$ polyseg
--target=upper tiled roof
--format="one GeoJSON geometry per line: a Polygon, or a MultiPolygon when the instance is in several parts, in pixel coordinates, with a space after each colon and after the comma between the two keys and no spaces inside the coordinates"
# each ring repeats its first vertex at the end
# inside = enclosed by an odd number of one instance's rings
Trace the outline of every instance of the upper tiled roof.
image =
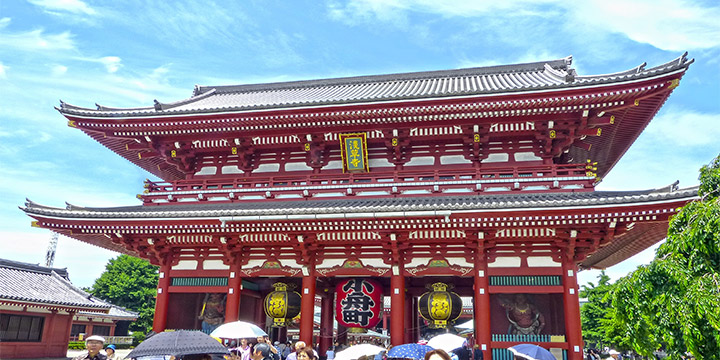
{"type": "Polygon", "coordinates": [[[523,91],[570,88],[591,85],[609,84],[646,78],[686,69],[693,61],[686,58],[687,53],[669,62],[652,68],[645,68],[645,63],[632,69],[612,74],[580,76],[570,67],[572,58],[521,64],[461,69],[328,79],[234,86],[196,86],[193,96],[187,99],[170,103],[155,102],[154,106],[135,108],[114,108],[98,105],[96,110],[62,103],[59,111],[68,114],[109,117],[136,116],[153,116],[166,114],[203,113],[340,104],[386,101],[509,93],[523,91]]]}
{"type": "Polygon", "coordinates": [[[89,294],[74,286],[67,278],[67,272],[63,269],[58,274],[57,269],[44,267],[37,265],[8,260],[0,259],[0,301],[7,301],[31,303],[36,306],[60,307],[82,309],[92,312],[109,312],[111,305],[93,297],[89,294]],[[59,274],[64,271],[64,275],[59,274]]]}
{"type": "Polygon", "coordinates": [[[496,195],[488,193],[482,195],[387,198],[359,198],[323,200],[255,202],[183,204],[179,203],[173,206],[136,206],[105,208],[88,208],[69,205],[65,208],[56,208],[41,205],[28,201],[23,209],[30,215],[51,216],[58,216],[66,218],[169,218],[192,217],[249,216],[313,216],[325,214],[393,213],[419,211],[431,211],[438,212],[449,211],[547,208],[615,205],[684,199],[697,197],[697,187],[676,190],[672,187],[667,189],[636,191],[608,191],[565,193],[501,194],[496,195]]]}

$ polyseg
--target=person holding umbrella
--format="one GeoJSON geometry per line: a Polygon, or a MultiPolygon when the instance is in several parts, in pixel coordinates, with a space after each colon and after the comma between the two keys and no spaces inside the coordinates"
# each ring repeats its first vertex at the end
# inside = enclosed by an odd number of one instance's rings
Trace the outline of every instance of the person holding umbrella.
{"type": "Polygon", "coordinates": [[[107,360],[107,356],[101,353],[100,350],[102,350],[105,340],[103,337],[96,335],[91,335],[86,340],[86,346],[87,352],[83,353],[72,360],[107,360]]]}

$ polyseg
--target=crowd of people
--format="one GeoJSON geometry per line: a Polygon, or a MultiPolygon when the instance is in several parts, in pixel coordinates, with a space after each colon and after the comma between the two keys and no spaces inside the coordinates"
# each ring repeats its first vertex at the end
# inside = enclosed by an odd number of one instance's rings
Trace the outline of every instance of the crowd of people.
{"type": "Polygon", "coordinates": [[[87,351],[76,357],[72,360],[119,360],[119,358],[116,354],[116,347],[112,344],[105,345],[105,338],[97,335],[91,335],[86,340],[86,347],[87,351]]]}

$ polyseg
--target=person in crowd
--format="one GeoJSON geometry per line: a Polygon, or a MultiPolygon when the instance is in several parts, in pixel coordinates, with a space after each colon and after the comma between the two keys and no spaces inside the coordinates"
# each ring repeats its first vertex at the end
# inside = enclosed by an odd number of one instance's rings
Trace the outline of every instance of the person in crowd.
{"type": "Polygon", "coordinates": [[[618,357],[620,353],[617,351],[613,349],[612,349],[608,351],[608,355],[611,355],[605,360],[614,360],[618,359],[618,357]]]}
{"type": "Polygon", "coordinates": [[[235,350],[239,356],[240,360],[250,360],[251,354],[251,347],[248,343],[247,339],[240,339],[240,344],[235,350]]]}
{"type": "Polygon", "coordinates": [[[111,344],[107,346],[106,346],[105,350],[106,356],[108,360],[114,360],[118,359],[117,355],[116,354],[116,349],[115,345],[111,344]]]}
{"type": "Polygon", "coordinates": [[[72,359],[75,360],[107,360],[107,356],[100,352],[103,348],[105,341],[103,337],[96,335],[92,335],[87,338],[85,342],[87,352],[85,352],[72,359]]]}
{"type": "Polygon", "coordinates": [[[424,360],[451,360],[451,358],[449,354],[443,350],[441,349],[436,349],[434,350],[428,351],[425,355],[424,360]]]}
{"type": "Polygon", "coordinates": [[[258,337],[257,338],[257,343],[259,344],[263,343],[268,345],[270,349],[273,360],[280,360],[280,355],[277,349],[271,343],[268,336],[260,336],[258,337]]]}
{"type": "Polygon", "coordinates": [[[475,360],[483,360],[484,358],[483,352],[480,349],[478,344],[475,344],[473,350],[473,355],[472,359],[475,360]]]}
{"type": "Polygon", "coordinates": [[[262,342],[262,343],[259,342],[253,347],[251,356],[251,360],[272,360],[273,358],[272,353],[270,349],[270,345],[266,343],[262,342]]]}
{"type": "Polygon", "coordinates": [[[317,360],[317,356],[314,350],[310,347],[304,347],[296,351],[296,356],[297,360],[317,360]]]}

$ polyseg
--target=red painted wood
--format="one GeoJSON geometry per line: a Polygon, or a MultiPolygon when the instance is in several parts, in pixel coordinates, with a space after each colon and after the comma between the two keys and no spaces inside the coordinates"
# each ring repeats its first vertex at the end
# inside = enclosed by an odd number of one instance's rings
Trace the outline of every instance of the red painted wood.
{"type": "Polygon", "coordinates": [[[326,295],[321,298],[321,311],[320,334],[318,354],[321,356],[326,356],[327,349],[332,345],[333,335],[334,305],[334,293],[330,290],[326,295]]]}
{"type": "Polygon", "coordinates": [[[302,278],[301,303],[300,326],[300,340],[305,342],[307,344],[313,344],[314,307],[315,301],[316,278],[312,271],[311,271],[309,275],[302,278]]]}
{"type": "MultiPolygon", "coordinates": [[[[405,276],[392,274],[391,279],[391,311],[390,330],[391,344],[394,346],[404,344],[405,342],[404,336],[405,332],[404,326],[405,320],[405,276]]],[[[402,274],[402,265],[397,265],[400,269],[400,274],[402,274]]]]}
{"type": "Polygon", "coordinates": [[[169,263],[160,267],[160,277],[158,285],[158,291],[156,299],[155,312],[153,323],[153,330],[157,333],[164,331],[166,329],[169,292],[170,277],[169,273],[171,266],[169,263]]]}
{"type": "Polygon", "coordinates": [[[487,266],[483,251],[479,251],[475,258],[474,277],[474,330],[475,328],[474,336],[475,342],[483,352],[483,358],[491,359],[491,337],[492,333],[491,326],[490,296],[487,266]]]}
{"type": "Polygon", "coordinates": [[[231,266],[228,282],[228,287],[226,303],[225,322],[233,322],[239,320],[239,309],[242,290],[242,279],[239,272],[241,268],[239,261],[231,266]]]}
{"type": "Polygon", "coordinates": [[[583,348],[582,333],[578,292],[577,275],[577,270],[575,265],[569,261],[564,261],[563,266],[564,275],[563,277],[565,321],[566,325],[566,339],[568,343],[568,360],[583,360],[583,348]],[[572,277],[568,274],[572,271],[572,277]]]}

